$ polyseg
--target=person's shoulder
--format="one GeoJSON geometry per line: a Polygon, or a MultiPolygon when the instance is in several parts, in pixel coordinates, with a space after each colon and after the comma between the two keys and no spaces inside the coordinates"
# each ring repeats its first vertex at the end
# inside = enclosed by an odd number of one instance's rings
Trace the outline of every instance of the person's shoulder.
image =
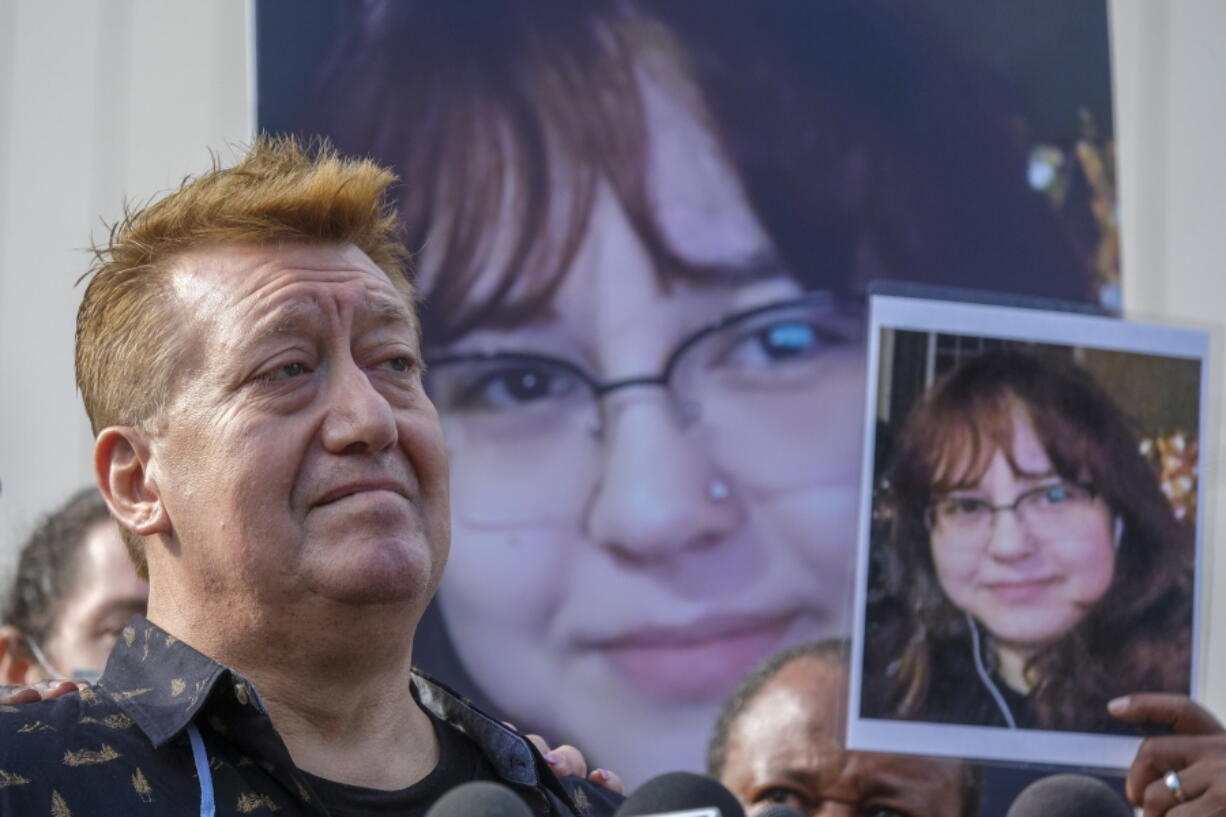
{"type": "Polygon", "coordinates": [[[119,754],[116,746],[123,742],[127,733],[136,731],[135,725],[129,717],[121,712],[108,697],[94,688],[34,703],[0,705],[0,771],[21,775],[21,768],[46,776],[53,767],[70,766],[78,759],[83,763],[96,762],[110,753],[119,754]]]}
{"type": "Polygon", "coordinates": [[[61,776],[66,754],[79,734],[84,706],[79,694],[72,693],[51,699],[34,703],[0,705],[0,814],[23,813],[20,809],[50,797],[51,788],[61,776]]]}
{"type": "Polygon", "coordinates": [[[49,742],[68,733],[69,728],[77,727],[85,712],[85,699],[81,693],[70,693],[47,700],[30,703],[0,705],[0,757],[15,753],[21,754],[21,750],[14,748],[22,741],[49,742]]]}
{"type": "Polygon", "coordinates": [[[101,807],[107,814],[142,808],[153,801],[166,806],[162,813],[182,813],[182,789],[195,795],[196,785],[173,763],[168,763],[165,750],[155,750],[140,726],[122,710],[114,697],[94,687],[38,703],[0,706],[0,816],[32,814],[95,814],[101,807]],[[189,783],[178,787],[181,776],[189,783]]]}

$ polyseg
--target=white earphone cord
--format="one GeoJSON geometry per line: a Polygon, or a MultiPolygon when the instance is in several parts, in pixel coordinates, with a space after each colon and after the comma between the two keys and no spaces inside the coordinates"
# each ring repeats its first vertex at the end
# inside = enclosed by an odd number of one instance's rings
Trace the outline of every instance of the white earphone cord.
{"type": "Polygon", "coordinates": [[[980,644],[980,634],[975,620],[968,613],[966,617],[970,626],[972,641],[972,648],[975,667],[981,681],[988,690],[1005,720],[1008,728],[1013,729],[1017,728],[1015,719],[1008,705],[999,689],[990,676],[983,662],[980,644]]]}

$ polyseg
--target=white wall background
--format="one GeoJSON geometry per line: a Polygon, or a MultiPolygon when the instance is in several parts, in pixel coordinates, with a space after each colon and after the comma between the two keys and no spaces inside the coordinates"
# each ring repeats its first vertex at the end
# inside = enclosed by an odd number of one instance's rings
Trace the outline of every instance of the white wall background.
{"type": "MultiPolygon", "coordinates": [[[[163,0],[0,0],[0,485],[0,576],[39,514],[88,481],[91,438],[72,378],[72,327],[80,292],[72,284],[85,268],[88,236],[101,234],[101,219],[115,220],[123,195],[138,201],[174,186],[184,175],[207,167],[209,147],[228,157],[228,146],[250,137],[248,9],[244,1],[170,2],[163,0]]],[[[1221,325],[1226,311],[1226,142],[1226,2],[1215,0],[1110,0],[1123,218],[1125,303],[1129,314],[1221,325]]],[[[1226,626],[1211,635],[1210,659],[1202,669],[1206,701],[1226,715],[1226,626]]],[[[1226,481],[1220,481],[1204,499],[1219,519],[1226,519],[1226,481]]],[[[1215,603],[1206,591],[1202,617],[1208,623],[1226,615],[1226,597],[1215,603]]],[[[1226,587],[1226,556],[1217,559],[1205,591],[1226,587]]],[[[1226,435],[1218,434],[1214,447],[1221,463],[1226,435]]],[[[1221,383],[1226,362],[1219,356],[1216,373],[1221,383]]]]}
{"type": "MultiPolygon", "coordinates": [[[[1226,381],[1226,357],[1223,353],[1222,330],[1226,317],[1226,103],[1226,4],[1217,0],[1110,0],[1120,192],[1122,212],[1124,305],[1127,316],[1179,321],[1212,328],[1216,333],[1215,394],[1202,464],[1226,466],[1226,411],[1220,396],[1226,381]]],[[[1226,480],[1219,478],[1207,481],[1201,494],[1208,513],[1204,540],[1208,581],[1202,586],[1201,621],[1208,651],[1200,670],[1202,699],[1226,721],[1226,624],[1214,627],[1226,614],[1226,480]]]]}
{"type": "Polygon", "coordinates": [[[138,201],[177,185],[184,175],[207,168],[210,148],[228,156],[228,145],[249,139],[247,4],[241,0],[210,2],[163,2],[159,0],[0,0],[0,487],[0,576],[5,575],[16,548],[41,514],[90,481],[91,434],[73,380],[72,349],[75,315],[81,292],[74,284],[89,262],[83,248],[120,214],[123,197],[138,201]]]}

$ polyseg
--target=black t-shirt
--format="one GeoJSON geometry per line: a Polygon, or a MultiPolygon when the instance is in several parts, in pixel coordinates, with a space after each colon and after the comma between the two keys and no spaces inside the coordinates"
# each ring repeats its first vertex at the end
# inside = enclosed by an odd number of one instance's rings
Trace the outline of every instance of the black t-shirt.
{"type": "Polygon", "coordinates": [[[336,817],[374,817],[384,815],[399,817],[423,817],[436,800],[456,786],[475,780],[500,781],[497,772],[475,743],[457,729],[428,712],[439,744],[439,763],[428,775],[408,788],[392,791],[373,789],[335,782],[304,773],[330,814],[336,817]]]}

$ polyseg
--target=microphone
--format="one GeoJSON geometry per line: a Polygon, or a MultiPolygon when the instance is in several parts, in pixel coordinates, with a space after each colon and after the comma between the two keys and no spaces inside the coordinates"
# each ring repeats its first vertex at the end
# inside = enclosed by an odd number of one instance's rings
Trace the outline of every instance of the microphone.
{"type": "Polygon", "coordinates": [[[670,772],[651,779],[638,788],[616,811],[614,817],[745,817],[744,812],[736,798],[726,788],[713,778],[689,772],[670,772]]]}
{"type": "Polygon", "coordinates": [[[487,781],[472,781],[453,788],[437,800],[426,813],[426,817],[534,817],[527,805],[507,787],[487,781]]]}
{"type": "Polygon", "coordinates": [[[1121,796],[1102,781],[1085,775],[1073,774],[1058,774],[1042,778],[1028,785],[1011,804],[1006,817],[1081,817],[1086,814],[1098,817],[1134,817],[1134,810],[1121,796]]]}

